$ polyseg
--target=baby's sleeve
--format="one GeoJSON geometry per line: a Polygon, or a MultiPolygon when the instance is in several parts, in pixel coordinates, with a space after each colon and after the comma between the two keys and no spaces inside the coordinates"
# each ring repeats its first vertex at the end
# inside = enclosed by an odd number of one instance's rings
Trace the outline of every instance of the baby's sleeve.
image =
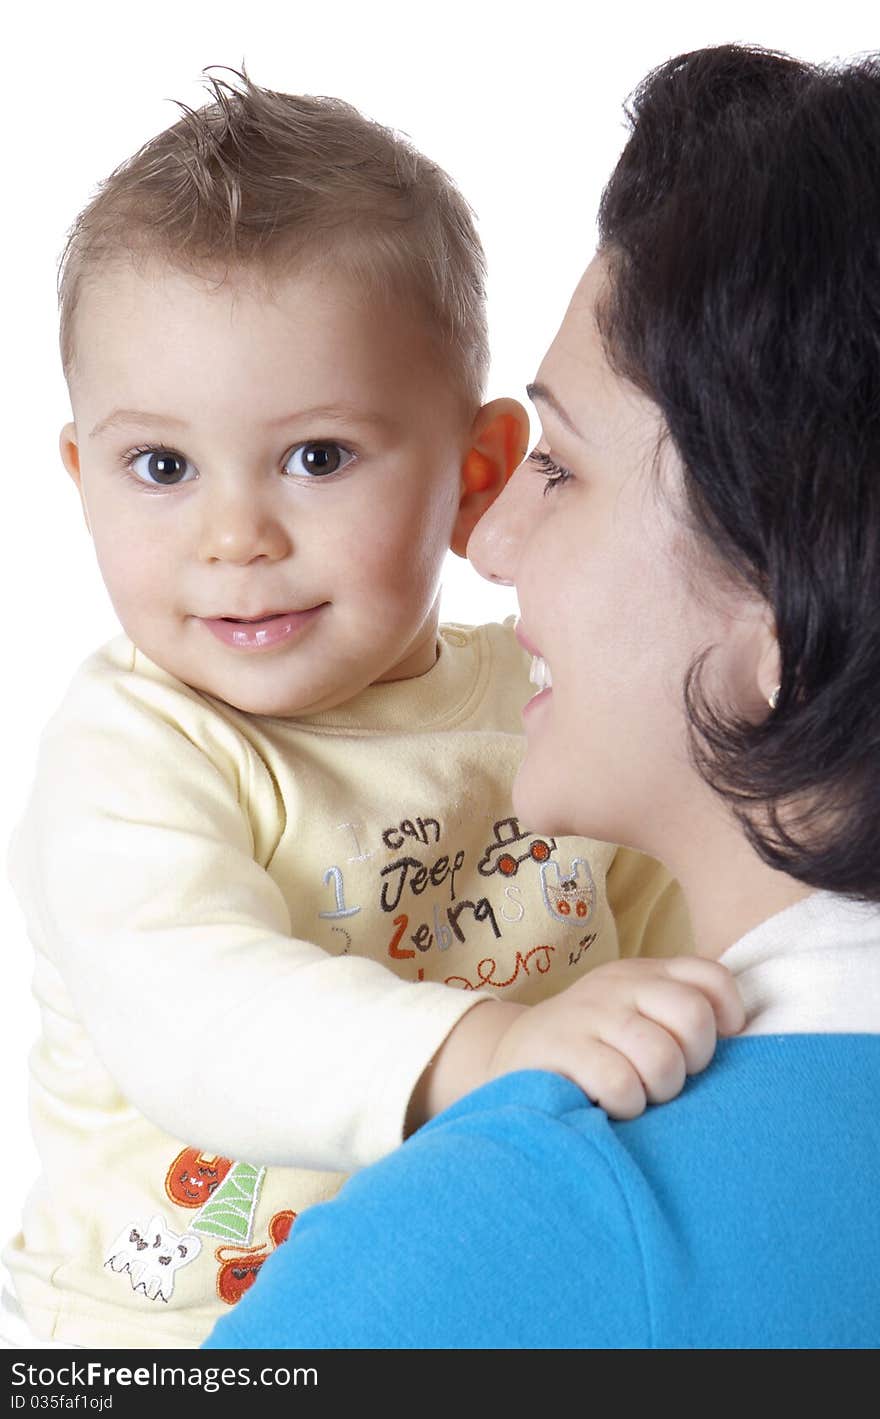
{"type": "Polygon", "coordinates": [[[689,916],[681,888],[665,867],[654,859],[633,849],[618,846],[606,878],[607,898],[617,927],[620,957],[667,957],[694,953],[694,945],[689,916]]]}
{"type": "Polygon", "coordinates": [[[35,945],[57,969],[95,1052],[123,1095],[156,1126],[209,1152],[256,1162],[348,1171],[379,1158],[400,1143],[409,1094],[436,1049],[476,998],[440,985],[404,983],[375,961],[329,955],[314,943],[293,938],[285,897],[262,863],[271,844],[255,842],[257,828],[247,805],[256,754],[240,733],[203,698],[171,679],[153,681],[102,662],[81,673],[43,740],[31,801],[11,849],[10,870],[35,945]]]}

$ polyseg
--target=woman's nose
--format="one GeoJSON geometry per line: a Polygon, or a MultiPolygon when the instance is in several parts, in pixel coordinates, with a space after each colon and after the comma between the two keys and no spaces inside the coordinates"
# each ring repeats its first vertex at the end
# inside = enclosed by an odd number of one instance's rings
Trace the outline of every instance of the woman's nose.
{"type": "Polygon", "coordinates": [[[248,487],[213,491],[204,515],[199,549],[200,559],[207,562],[226,562],[237,565],[245,565],[260,559],[277,562],[292,552],[292,539],[271,505],[271,499],[248,487]]]}
{"type": "Polygon", "coordinates": [[[516,570],[521,549],[527,537],[530,525],[534,523],[537,509],[531,507],[527,486],[528,470],[524,462],[514,473],[505,488],[477,524],[468,542],[467,556],[479,574],[491,582],[512,586],[516,580],[516,570]]]}

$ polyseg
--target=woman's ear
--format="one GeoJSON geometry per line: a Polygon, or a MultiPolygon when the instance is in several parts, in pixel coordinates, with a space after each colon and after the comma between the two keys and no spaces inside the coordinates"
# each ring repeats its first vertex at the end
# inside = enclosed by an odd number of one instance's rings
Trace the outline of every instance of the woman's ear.
{"type": "Polygon", "coordinates": [[[478,413],[471,430],[470,446],[462,462],[460,504],[450,543],[451,549],[464,558],[468,541],[475,526],[503,489],[509,478],[526,454],[530,432],[529,419],[525,408],[514,399],[499,398],[483,406],[478,413]]]}
{"type": "Polygon", "coordinates": [[[775,709],[781,681],[781,664],[775,624],[769,615],[764,619],[761,631],[761,641],[756,669],[757,689],[761,698],[771,710],[775,709]]]}
{"type": "Polygon", "coordinates": [[[68,422],[63,426],[59,438],[59,449],[63,465],[75,484],[79,493],[81,504],[86,525],[90,532],[89,519],[82,488],[80,460],[76,427],[73,422],[68,422]]]}

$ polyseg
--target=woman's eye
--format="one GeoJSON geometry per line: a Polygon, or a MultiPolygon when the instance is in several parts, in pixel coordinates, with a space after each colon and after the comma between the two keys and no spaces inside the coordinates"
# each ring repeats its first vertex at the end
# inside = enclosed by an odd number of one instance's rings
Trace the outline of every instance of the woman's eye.
{"type": "Polygon", "coordinates": [[[168,487],[191,481],[198,476],[197,470],[184,456],[165,449],[140,450],[127,461],[131,472],[146,485],[168,487]]]}
{"type": "Polygon", "coordinates": [[[544,489],[545,495],[571,478],[570,470],[559,464],[550,454],[536,448],[528,456],[528,460],[536,465],[547,479],[544,489]]]}
{"type": "Polygon", "coordinates": [[[329,441],[303,443],[295,447],[288,455],[284,464],[284,471],[292,475],[312,478],[325,476],[338,472],[352,461],[355,455],[335,442],[329,441]]]}

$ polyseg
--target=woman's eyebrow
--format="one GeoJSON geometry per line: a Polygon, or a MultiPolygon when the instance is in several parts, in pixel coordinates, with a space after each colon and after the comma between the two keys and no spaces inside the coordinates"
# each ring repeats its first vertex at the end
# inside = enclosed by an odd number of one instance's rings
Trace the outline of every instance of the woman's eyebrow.
{"type": "Polygon", "coordinates": [[[583,436],[562,406],[546,385],[538,382],[527,384],[526,389],[527,396],[534,402],[544,402],[554,411],[567,428],[579,438],[583,440],[583,436]]]}

